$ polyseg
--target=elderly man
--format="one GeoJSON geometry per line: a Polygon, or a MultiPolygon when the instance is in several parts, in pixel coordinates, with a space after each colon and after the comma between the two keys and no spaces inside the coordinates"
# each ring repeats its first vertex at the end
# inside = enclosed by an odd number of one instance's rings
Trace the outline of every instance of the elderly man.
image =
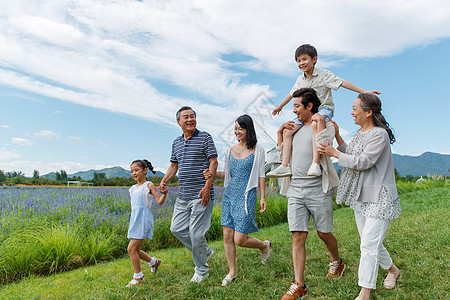
{"type": "Polygon", "coordinates": [[[205,236],[210,227],[213,205],[214,192],[212,184],[218,164],[217,153],[212,137],[209,133],[196,129],[196,112],[188,106],[183,106],[176,114],[177,121],[184,133],[175,139],[172,145],[171,163],[159,187],[162,194],[167,188],[167,184],[178,172],[180,188],[179,194],[176,200],[171,225],[171,231],[192,253],[195,269],[191,282],[200,282],[209,276],[209,267],[207,262],[214,253],[207,243],[205,236]],[[203,175],[203,170],[208,168],[213,175],[206,181],[203,175]]]}

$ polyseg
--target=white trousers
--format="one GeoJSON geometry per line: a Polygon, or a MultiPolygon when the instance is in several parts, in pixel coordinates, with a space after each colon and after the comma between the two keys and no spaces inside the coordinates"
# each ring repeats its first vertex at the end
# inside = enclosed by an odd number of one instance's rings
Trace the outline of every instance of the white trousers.
{"type": "Polygon", "coordinates": [[[371,218],[367,218],[355,211],[355,218],[358,230],[361,240],[360,248],[361,252],[361,255],[358,274],[359,280],[359,286],[370,289],[376,289],[376,284],[378,272],[378,267],[380,266],[384,269],[389,269],[393,264],[392,260],[387,250],[383,245],[383,241],[385,237],[389,223],[389,220],[382,220],[371,218]]]}

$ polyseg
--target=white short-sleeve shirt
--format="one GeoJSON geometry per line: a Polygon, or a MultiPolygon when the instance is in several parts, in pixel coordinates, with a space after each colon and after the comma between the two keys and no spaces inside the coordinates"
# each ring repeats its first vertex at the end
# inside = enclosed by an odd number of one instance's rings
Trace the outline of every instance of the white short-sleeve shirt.
{"type": "Polygon", "coordinates": [[[338,77],[328,70],[322,69],[314,68],[313,72],[310,78],[308,78],[303,74],[298,77],[290,93],[292,95],[297,90],[301,88],[313,88],[316,92],[321,104],[319,108],[326,107],[330,109],[334,112],[334,105],[332,97],[331,89],[337,90],[340,87],[344,80],[338,77]]]}

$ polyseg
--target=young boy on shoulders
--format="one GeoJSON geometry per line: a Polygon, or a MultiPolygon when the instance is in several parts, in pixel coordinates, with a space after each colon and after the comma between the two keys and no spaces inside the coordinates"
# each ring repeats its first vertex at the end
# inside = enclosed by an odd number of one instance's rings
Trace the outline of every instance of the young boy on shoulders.
{"type": "MultiPolygon", "coordinates": [[[[292,89],[278,107],[273,110],[272,114],[275,115],[279,114],[285,105],[293,98],[292,93],[301,88],[313,88],[316,92],[321,103],[319,110],[312,118],[313,144],[313,160],[308,172],[309,176],[321,176],[320,161],[320,155],[317,151],[315,139],[316,134],[326,128],[326,123],[330,121],[334,114],[334,105],[332,97],[331,89],[337,90],[340,86],[358,93],[369,92],[379,94],[381,93],[377,91],[367,91],[360,88],[353,84],[338,77],[328,70],[315,68],[317,60],[317,50],[309,44],[305,44],[298,47],[295,52],[295,60],[303,74],[298,77],[292,89]]],[[[282,162],[281,166],[267,174],[267,177],[277,178],[291,176],[292,172],[289,163],[291,155],[292,141],[292,136],[304,124],[296,118],[292,122],[295,127],[291,130],[284,130],[284,136],[282,162]]],[[[326,137],[332,141],[333,137],[326,137]]]]}

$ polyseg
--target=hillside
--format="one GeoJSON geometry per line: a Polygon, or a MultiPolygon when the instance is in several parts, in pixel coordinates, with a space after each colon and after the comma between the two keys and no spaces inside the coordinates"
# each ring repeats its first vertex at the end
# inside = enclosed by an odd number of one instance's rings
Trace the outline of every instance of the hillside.
{"type": "Polygon", "coordinates": [[[409,175],[416,176],[420,176],[428,174],[449,174],[450,164],[450,155],[446,155],[437,153],[429,152],[425,152],[418,156],[413,156],[393,154],[393,158],[394,166],[399,172],[401,176],[409,175]]]}
{"type": "MultiPolygon", "coordinates": [[[[119,177],[123,177],[127,178],[131,176],[130,171],[118,166],[114,167],[108,168],[106,168],[99,170],[80,171],[72,174],[68,174],[68,177],[80,177],[84,180],[92,180],[94,176],[94,173],[105,173],[107,178],[119,177]]],[[[40,176],[43,178],[56,179],[56,175],[55,171],[45,175],[40,176]]],[[[148,176],[164,176],[164,173],[157,171],[158,172],[154,175],[150,172],[148,172],[148,176]]]]}
{"type": "MultiPolygon", "coordinates": [[[[426,152],[418,156],[403,155],[393,154],[394,167],[396,168],[401,176],[411,175],[414,176],[420,176],[430,174],[449,174],[450,164],[450,155],[428,152],[426,152]]],[[[72,174],[68,174],[69,177],[78,176],[85,180],[89,180],[93,179],[94,173],[105,173],[107,178],[118,177],[130,177],[130,171],[118,166],[114,167],[98,170],[81,171],[72,174]]],[[[56,172],[52,172],[41,176],[43,178],[56,179],[56,172]]],[[[151,176],[164,176],[164,173],[157,171],[156,175],[154,175],[150,172],[146,175],[151,176]]],[[[335,167],[339,169],[336,162],[335,167]]]]}
{"type": "MultiPolygon", "coordinates": [[[[450,164],[450,155],[448,155],[430,152],[425,152],[418,156],[403,155],[393,154],[393,160],[394,166],[397,170],[401,176],[411,175],[414,176],[420,176],[430,174],[449,174],[450,164]]],[[[333,163],[337,169],[341,169],[337,165],[337,163],[333,163]]]]}

